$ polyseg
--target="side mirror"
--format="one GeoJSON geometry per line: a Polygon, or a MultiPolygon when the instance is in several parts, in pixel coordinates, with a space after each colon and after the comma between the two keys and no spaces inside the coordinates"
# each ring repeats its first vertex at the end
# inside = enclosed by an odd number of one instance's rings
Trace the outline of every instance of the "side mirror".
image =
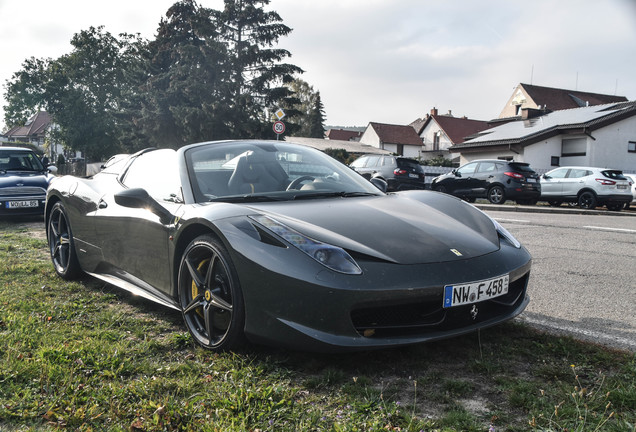
{"type": "Polygon", "coordinates": [[[541,176],[545,179],[549,179],[552,177],[548,176],[550,175],[544,174],[541,176]]]}
{"type": "Polygon", "coordinates": [[[457,177],[462,177],[461,173],[456,169],[455,169],[451,172],[457,177]]]}
{"type": "Polygon", "coordinates": [[[172,221],[173,215],[150,196],[145,189],[139,188],[130,188],[122,191],[114,195],[115,202],[119,205],[129,208],[141,208],[149,210],[160,218],[161,223],[168,224],[172,221]]]}
{"type": "Polygon", "coordinates": [[[386,193],[388,187],[387,182],[380,178],[376,177],[370,179],[370,182],[376,187],[383,192],[386,193]]]}
{"type": "Polygon", "coordinates": [[[49,165],[45,168],[52,174],[57,174],[58,170],[56,166],[54,165],[49,165]]]}

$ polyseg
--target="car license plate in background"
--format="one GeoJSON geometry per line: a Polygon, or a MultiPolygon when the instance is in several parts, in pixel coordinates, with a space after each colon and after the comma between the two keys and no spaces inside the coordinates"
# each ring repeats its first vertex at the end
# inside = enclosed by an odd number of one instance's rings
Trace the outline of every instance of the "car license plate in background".
{"type": "Polygon", "coordinates": [[[536,179],[532,178],[528,178],[526,179],[528,183],[536,183],[537,181],[536,179]]]}
{"type": "Polygon", "coordinates": [[[622,184],[618,184],[617,187],[617,189],[626,189],[629,187],[626,185],[622,184]]]}
{"type": "Polygon", "coordinates": [[[409,178],[419,178],[419,175],[417,174],[409,173],[409,178]]]}
{"type": "Polygon", "coordinates": [[[486,280],[454,285],[446,285],[444,288],[444,302],[443,307],[446,308],[479,302],[507,294],[509,283],[509,274],[495,278],[486,280]]]}
{"type": "Polygon", "coordinates": [[[6,208],[23,208],[38,207],[39,205],[38,201],[36,200],[31,200],[29,201],[10,201],[6,202],[6,208]]]}

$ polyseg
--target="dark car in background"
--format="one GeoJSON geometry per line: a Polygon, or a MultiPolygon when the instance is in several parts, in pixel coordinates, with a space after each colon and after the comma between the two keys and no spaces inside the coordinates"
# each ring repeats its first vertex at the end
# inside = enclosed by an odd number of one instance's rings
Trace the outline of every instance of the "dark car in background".
{"type": "Polygon", "coordinates": [[[0,147],[0,216],[25,215],[34,215],[43,214],[44,210],[47,188],[54,177],[48,168],[44,166],[34,151],[28,148],[12,147],[0,147]]]}
{"type": "Polygon", "coordinates": [[[385,155],[363,155],[350,164],[350,167],[369,180],[372,178],[378,178],[384,180],[387,184],[387,190],[391,191],[417,189],[425,189],[425,173],[423,168],[416,160],[399,156],[385,155]]]}
{"type": "Polygon", "coordinates": [[[477,160],[466,164],[446,174],[437,177],[432,181],[431,188],[437,191],[447,193],[465,199],[470,202],[474,202],[476,198],[487,198],[492,204],[502,204],[507,200],[514,200],[519,204],[535,204],[541,195],[541,188],[539,175],[526,163],[501,160],[477,160]]]}

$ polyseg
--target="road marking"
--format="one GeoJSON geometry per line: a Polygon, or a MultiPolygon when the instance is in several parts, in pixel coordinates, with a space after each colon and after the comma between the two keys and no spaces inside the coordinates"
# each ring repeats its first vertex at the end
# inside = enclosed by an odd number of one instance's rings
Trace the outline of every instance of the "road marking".
{"type": "Polygon", "coordinates": [[[513,223],[530,223],[530,221],[525,220],[511,219],[499,218],[495,218],[498,222],[513,223]]]}
{"type": "Polygon", "coordinates": [[[626,233],[632,233],[636,234],[636,230],[631,229],[615,228],[606,227],[588,226],[584,226],[583,228],[594,230],[603,231],[615,232],[626,233]]]}

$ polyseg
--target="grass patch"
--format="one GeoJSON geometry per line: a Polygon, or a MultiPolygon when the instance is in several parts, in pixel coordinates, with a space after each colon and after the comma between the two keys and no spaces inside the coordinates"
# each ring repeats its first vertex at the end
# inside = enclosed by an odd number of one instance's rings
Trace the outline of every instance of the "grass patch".
{"type": "Polygon", "coordinates": [[[59,430],[100,431],[395,431],[528,431],[634,431],[636,420],[636,356],[545,334],[513,321],[477,334],[413,347],[352,354],[320,355],[253,346],[241,352],[217,354],[195,347],[178,313],[135,297],[93,279],[70,283],[57,278],[49,261],[41,223],[25,227],[16,222],[0,222],[0,431],[59,430]]]}

